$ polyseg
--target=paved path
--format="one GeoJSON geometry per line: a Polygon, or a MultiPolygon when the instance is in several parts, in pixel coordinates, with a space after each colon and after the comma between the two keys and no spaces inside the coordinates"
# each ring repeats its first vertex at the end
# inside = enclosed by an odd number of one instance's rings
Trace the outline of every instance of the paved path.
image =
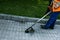
{"type": "Polygon", "coordinates": [[[32,25],[34,23],[32,22],[17,22],[9,20],[6,20],[0,19],[0,40],[60,40],[60,25],[55,25],[55,29],[53,30],[51,30],[47,29],[49,30],[44,30],[40,28],[40,23],[38,23],[34,26],[35,32],[33,33],[26,33],[24,32],[25,30],[26,29],[32,25]]]}

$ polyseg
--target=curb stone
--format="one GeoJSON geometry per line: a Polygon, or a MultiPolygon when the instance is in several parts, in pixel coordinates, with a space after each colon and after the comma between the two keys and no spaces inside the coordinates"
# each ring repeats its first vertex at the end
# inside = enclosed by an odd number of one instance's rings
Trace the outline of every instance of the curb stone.
{"type": "MultiPolygon", "coordinates": [[[[21,22],[21,21],[24,22],[35,22],[39,19],[41,18],[34,18],[21,16],[12,15],[4,14],[1,13],[0,15],[0,19],[9,20],[11,20],[21,22]]],[[[46,23],[48,19],[42,19],[44,20],[40,20],[42,21],[38,23],[41,23],[45,24],[46,23]]],[[[57,25],[60,25],[60,21],[59,18],[56,22],[57,25]]]]}

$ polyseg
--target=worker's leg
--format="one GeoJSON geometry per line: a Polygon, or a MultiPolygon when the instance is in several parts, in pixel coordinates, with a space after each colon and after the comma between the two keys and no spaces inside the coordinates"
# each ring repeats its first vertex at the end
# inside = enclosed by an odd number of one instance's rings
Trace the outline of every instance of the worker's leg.
{"type": "Polygon", "coordinates": [[[59,13],[57,12],[52,13],[54,12],[52,12],[50,16],[50,18],[46,24],[44,28],[47,29],[50,27],[54,27],[54,25],[59,13]]]}
{"type": "Polygon", "coordinates": [[[56,19],[50,26],[49,28],[52,29],[54,29],[56,19]]]}

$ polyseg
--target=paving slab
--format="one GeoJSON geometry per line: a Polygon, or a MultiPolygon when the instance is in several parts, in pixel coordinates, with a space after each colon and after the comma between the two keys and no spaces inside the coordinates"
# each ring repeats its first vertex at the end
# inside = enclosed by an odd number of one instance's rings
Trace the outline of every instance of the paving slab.
{"type": "Polygon", "coordinates": [[[42,29],[41,30],[40,25],[45,25],[43,24],[38,23],[33,27],[35,31],[34,33],[25,33],[24,31],[34,23],[35,22],[18,22],[10,20],[6,20],[0,19],[0,40],[60,40],[60,25],[55,25],[55,28],[53,30],[49,29],[45,30],[46,29],[42,29]]]}

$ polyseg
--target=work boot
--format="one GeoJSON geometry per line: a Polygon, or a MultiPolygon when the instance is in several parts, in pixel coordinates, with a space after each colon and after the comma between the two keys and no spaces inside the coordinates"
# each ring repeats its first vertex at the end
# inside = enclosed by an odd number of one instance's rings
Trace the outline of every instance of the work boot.
{"type": "Polygon", "coordinates": [[[53,29],[54,29],[54,26],[51,26],[48,28],[53,29]]]}
{"type": "Polygon", "coordinates": [[[50,28],[45,28],[45,25],[41,25],[41,28],[44,29],[54,29],[54,27],[52,26],[48,27],[50,28]]]}
{"type": "Polygon", "coordinates": [[[45,28],[45,25],[41,25],[41,28],[43,29],[47,29],[49,28],[45,28]]]}

